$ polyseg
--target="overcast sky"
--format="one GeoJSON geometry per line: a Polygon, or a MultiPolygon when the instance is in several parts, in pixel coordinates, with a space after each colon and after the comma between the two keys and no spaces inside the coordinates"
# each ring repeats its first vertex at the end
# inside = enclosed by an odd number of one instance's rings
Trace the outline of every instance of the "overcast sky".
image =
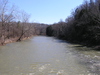
{"type": "Polygon", "coordinates": [[[28,13],[29,14],[31,14],[30,21],[30,22],[34,22],[32,21],[36,22],[50,24],[56,23],[60,21],[62,19],[64,22],[65,20],[71,13],[72,9],[76,8],[78,6],[84,2],[83,0],[9,0],[9,2],[19,7],[19,9],[21,9],[28,13]]]}

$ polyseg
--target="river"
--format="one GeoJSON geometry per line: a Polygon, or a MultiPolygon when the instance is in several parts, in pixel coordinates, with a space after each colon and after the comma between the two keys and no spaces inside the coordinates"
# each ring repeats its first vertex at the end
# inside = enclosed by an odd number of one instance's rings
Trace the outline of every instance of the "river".
{"type": "Polygon", "coordinates": [[[1,46],[0,49],[0,75],[100,75],[100,51],[93,50],[92,48],[83,47],[83,46],[75,44],[71,44],[61,40],[59,40],[53,37],[40,36],[36,36],[32,38],[24,41],[7,44],[5,46],[1,46]]]}

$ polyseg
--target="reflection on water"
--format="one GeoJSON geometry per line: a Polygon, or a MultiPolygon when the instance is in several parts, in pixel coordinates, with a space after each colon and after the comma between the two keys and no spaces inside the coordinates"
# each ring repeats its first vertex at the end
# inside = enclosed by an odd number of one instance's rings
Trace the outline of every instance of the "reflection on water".
{"type": "Polygon", "coordinates": [[[99,63],[100,57],[100,52],[94,51],[88,48],[79,46],[80,45],[75,45],[69,44],[63,41],[59,40],[56,39],[52,37],[37,36],[32,38],[31,39],[20,42],[19,42],[8,44],[5,46],[0,47],[0,75],[98,75],[99,71],[96,72],[96,69],[90,67],[94,65],[91,63],[90,62],[96,61],[96,65],[98,60],[99,63]]]}

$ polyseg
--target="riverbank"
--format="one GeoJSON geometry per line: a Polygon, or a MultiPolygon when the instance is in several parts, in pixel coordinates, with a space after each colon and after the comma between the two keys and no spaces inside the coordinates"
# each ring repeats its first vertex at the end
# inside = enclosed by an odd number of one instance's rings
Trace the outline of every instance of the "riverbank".
{"type": "MultiPolygon", "coordinates": [[[[17,42],[17,41],[19,37],[14,37],[16,38],[11,38],[3,40],[0,40],[0,46],[3,46],[9,43],[17,42]]],[[[29,39],[33,37],[34,36],[29,36],[31,37],[27,37],[21,38],[21,41],[29,39]]],[[[36,36],[36,35],[35,34],[35,36],[36,36]]]]}
{"type": "Polygon", "coordinates": [[[75,42],[69,42],[71,43],[80,44],[80,45],[92,48],[95,50],[100,50],[100,45],[97,45],[86,42],[82,42],[79,41],[75,42]]]}
{"type": "MultiPolygon", "coordinates": [[[[70,41],[66,40],[67,42],[75,44],[80,44],[80,45],[92,48],[95,50],[100,50],[100,45],[90,44],[92,43],[87,42],[75,41],[70,41]]],[[[62,38],[62,40],[63,40],[63,39],[62,38]]]]}

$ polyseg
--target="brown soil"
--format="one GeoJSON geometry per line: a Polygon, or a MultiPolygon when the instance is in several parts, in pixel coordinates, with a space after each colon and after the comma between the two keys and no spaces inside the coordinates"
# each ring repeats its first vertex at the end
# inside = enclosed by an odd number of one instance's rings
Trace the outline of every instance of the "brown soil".
{"type": "MultiPolygon", "coordinates": [[[[16,42],[18,39],[18,37],[14,38],[5,39],[5,40],[2,44],[2,40],[0,40],[0,46],[2,46],[6,44],[16,42]]],[[[28,37],[25,37],[20,40],[22,41],[28,39],[30,39],[32,36],[28,37]]]]}

